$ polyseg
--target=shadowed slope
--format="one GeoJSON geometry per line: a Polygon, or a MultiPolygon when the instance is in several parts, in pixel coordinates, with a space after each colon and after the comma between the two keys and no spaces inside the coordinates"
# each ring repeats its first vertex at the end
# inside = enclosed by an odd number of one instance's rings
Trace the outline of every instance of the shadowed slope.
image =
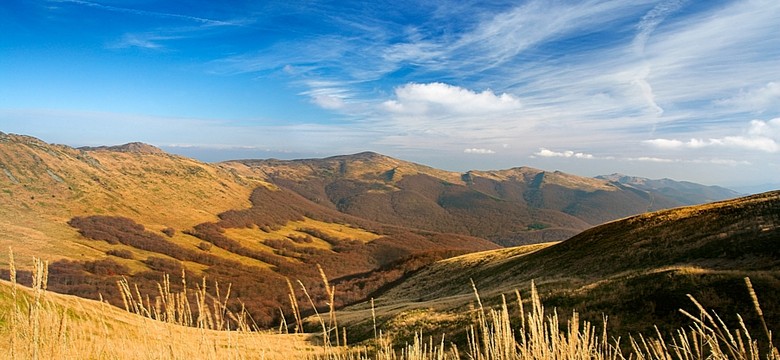
{"type": "MultiPolygon", "coordinates": [[[[380,314],[391,317],[401,316],[412,309],[430,308],[448,312],[468,304],[473,293],[469,284],[471,278],[483,294],[490,298],[525,286],[533,280],[539,284],[548,304],[565,309],[586,309],[582,317],[598,322],[602,313],[610,314],[611,328],[617,331],[651,331],[654,323],[665,329],[675,328],[686,321],[676,310],[686,305],[688,292],[723,315],[741,313],[749,323],[756,323],[741,279],[749,275],[763,295],[767,320],[774,325],[780,322],[780,190],[735,200],[655,212],[608,223],[588,230],[564,242],[531,248],[506,249],[467,255],[438,262],[420,271],[375,300],[380,314]]],[[[365,305],[350,308],[358,314],[365,305]]],[[[350,318],[348,310],[344,317],[350,318]]]]}

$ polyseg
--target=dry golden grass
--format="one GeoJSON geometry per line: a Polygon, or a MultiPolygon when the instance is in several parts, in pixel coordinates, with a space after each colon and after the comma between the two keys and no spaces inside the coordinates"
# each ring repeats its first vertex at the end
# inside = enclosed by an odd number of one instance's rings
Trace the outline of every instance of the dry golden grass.
{"type": "MultiPolygon", "coordinates": [[[[313,229],[323,233],[333,238],[344,240],[358,240],[364,242],[369,242],[382,237],[375,233],[365,230],[347,225],[333,223],[329,223],[308,218],[301,221],[291,221],[280,227],[269,231],[265,231],[256,227],[248,228],[233,228],[225,229],[225,235],[242,243],[242,245],[253,250],[269,252],[274,252],[274,249],[267,245],[263,244],[263,240],[281,240],[292,238],[310,237],[313,242],[296,244],[299,246],[310,247],[326,250],[332,250],[333,246],[324,240],[300,230],[303,229],[313,229]]],[[[263,264],[267,267],[271,265],[263,264]]]]}
{"type": "MultiPolygon", "coordinates": [[[[219,220],[216,215],[226,210],[249,208],[251,190],[266,183],[259,180],[245,178],[224,168],[165,153],[133,153],[105,150],[83,151],[64,146],[47,144],[34,138],[15,135],[3,135],[0,144],[0,190],[0,247],[15,246],[21,256],[29,258],[38,254],[49,254],[51,261],[63,258],[78,260],[94,260],[103,256],[103,247],[83,238],[66,223],[74,216],[100,214],[130,217],[153,231],[169,227],[181,231],[203,222],[219,220]]],[[[0,256],[0,265],[7,265],[7,260],[0,256]]]]}
{"type": "Polygon", "coordinates": [[[9,359],[242,359],[278,359],[301,358],[322,353],[323,349],[311,343],[311,335],[299,334],[280,334],[242,329],[229,331],[187,327],[155,320],[124,311],[100,302],[46,292],[45,283],[45,263],[36,259],[33,266],[37,279],[32,289],[7,281],[0,282],[0,336],[7,341],[0,342],[0,353],[9,359]]]}
{"type": "MultiPolygon", "coordinates": [[[[716,314],[706,312],[695,299],[691,298],[698,315],[680,310],[693,321],[690,327],[669,335],[658,333],[651,337],[629,337],[630,351],[624,355],[619,339],[611,339],[603,327],[600,332],[592,323],[580,322],[577,312],[562,320],[556,311],[546,312],[535,286],[531,284],[529,300],[525,302],[519,291],[515,292],[518,312],[511,315],[505,296],[497,308],[484,307],[475,285],[471,284],[477,305],[471,312],[472,321],[467,330],[467,346],[462,349],[448,343],[446,337],[433,339],[417,331],[412,341],[400,344],[377,328],[372,304],[374,339],[358,346],[346,347],[347,331],[340,330],[332,305],[327,313],[314,315],[322,328],[319,335],[272,334],[249,330],[248,322],[237,321],[238,327],[231,330],[226,318],[241,319],[240,314],[231,314],[223,307],[230,291],[215,291],[209,298],[204,284],[197,289],[196,300],[199,316],[194,317],[186,293],[172,293],[166,282],[160,285],[160,295],[156,301],[166,304],[153,306],[133,296],[132,286],[124,282],[128,313],[101,303],[46,292],[47,264],[35,258],[32,266],[34,279],[32,289],[4,281],[0,282],[0,333],[8,340],[0,343],[0,350],[10,359],[220,359],[439,360],[471,359],[482,360],[547,359],[659,359],[712,359],[779,360],[780,354],[771,342],[771,335],[765,322],[763,332],[769,342],[762,343],[751,337],[741,318],[737,330],[730,330],[716,314]],[[313,345],[311,339],[321,337],[320,345],[313,345]]],[[[747,289],[756,311],[763,321],[760,303],[750,281],[745,278],[747,289]]],[[[334,301],[335,291],[323,273],[322,279],[331,305],[334,301]]],[[[10,254],[11,280],[15,279],[14,261],[10,254]]],[[[305,288],[299,283],[300,289],[313,304],[305,288]]],[[[290,282],[292,300],[296,291],[290,282]]],[[[294,317],[301,319],[293,306],[294,317]]]]}

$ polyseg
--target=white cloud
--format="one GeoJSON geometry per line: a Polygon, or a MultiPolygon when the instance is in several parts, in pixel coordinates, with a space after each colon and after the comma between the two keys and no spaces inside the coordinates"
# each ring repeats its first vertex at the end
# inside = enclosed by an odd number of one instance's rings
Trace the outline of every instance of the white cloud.
{"type": "Polygon", "coordinates": [[[671,163],[692,164],[719,165],[735,166],[740,165],[751,165],[750,161],[727,159],[714,158],[708,159],[695,159],[665,158],[646,156],[640,157],[631,157],[619,159],[624,161],[637,162],[666,163],[667,164],[671,163]]]}
{"type": "Polygon", "coordinates": [[[453,114],[486,114],[512,111],[521,108],[520,100],[508,93],[496,94],[490,90],[479,92],[443,83],[435,82],[426,84],[416,83],[409,83],[395,89],[395,100],[388,100],[383,103],[383,107],[387,110],[394,113],[419,114],[439,113],[441,112],[453,114]]]}
{"type": "Polygon", "coordinates": [[[780,146],[775,140],[764,137],[729,136],[722,139],[712,139],[712,145],[721,145],[729,147],[760,151],[771,153],[777,152],[780,150],[780,146]]]}
{"type": "Polygon", "coordinates": [[[312,101],[317,105],[325,109],[330,109],[334,110],[344,108],[345,104],[343,99],[339,97],[331,95],[316,95],[312,97],[312,101]]]}
{"type": "Polygon", "coordinates": [[[653,31],[664,21],[667,16],[676,11],[684,4],[685,0],[666,0],[657,5],[649,12],[643,16],[637,27],[638,32],[634,39],[633,44],[636,52],[640,55],[644,54],[646,44],[653,31]]]}
{"type": "Polygon", "coordinates": [[[646,140],[642,142],[651,145],[658,148],[667,149],[675,149],[680,148],[685,146],[685,143],[682,141],[674,139],[664,139],[660,138],[658,139],[646,140]]]}
{"type": "MultiPolygon", "coordinates": [[[[341,83],[333,81],[308,81],[307,84],[310,89],[299,94],[309,96],[312,103],[324,109],[331,110],[345,110],[348,104],[347,101],[350,96],[349,90],[341,83]]],[[[285,66],[285,72],[288,67],[289,66],[285,66]]]]}
{"type": "Polygon", "coordinates": [[[768,137],[776,140],[780,140],[780,118],[776,118],[768,121],[754,120],[751,121],[750,126],[748,130],[748,135],[753,136],[768,137]]]}
{"type": "Polygon", "coordinates": [[[679,162],[679,160],[673,159],[660,158],[656,157],[650,157],[645,156],[641,157],[633,158],[628,158],[625,160],[632,161],[647,162],[662,163],[666,163],[679,162]]]}
{"type": "Polygon", "coordinates": [[[659,115],[663,114],[664,110],[658,105],[656,101],[656,97],[650,84],[647,80],[650,71],[650,67],[644,67],[632,82],[632,84],[636,85],[640,90],[642,96],[645,100],[650,108],[657,114],[659,115]]]}
{"type": "Polygon", "coordinates": [[[538,152],[534,153],[534,155],[542,157],[562,157],[567,158],[590,159],[596,158],[591,154],[590,154],[568,150],[561,152],[557,152],[544,148],[540,148],[538,152]]]}
{"type": "Polygon", "coordinates": [[[149,33],[143,34],[126,34],[118,41],[107,46],[110,48],[115,49],[130,48],[135,47],[145,49],[157,50],[165,48],[164,47],[161,42],[166,41],[175,40],[181,38],[180,36],[172,36],[149,33]]]}
{"type": "Polygon", "coordinates": [[[729,136],[718,138],[701,139],[693,138],[687,141],[682,141],[675,139],[665,139],[661,138],[643,141],[643,143],[662,149],[683,149],[681,148],[696,149],[710,147],[723,147],[772,153],[780,151],[780,118],[776,118],[768,121],[755,120],[751,121],[745,135],[729,136]]]}
{"type": "Polygon", "coordinates": [[[159,18],[177,19],[182,20],[189,21],[211,26],[238,26],[243,24],[241,22],[217,20],[200,17],[171,13],[149,11],[131,8],[120,7],[101,4],[96,2],[80,0],[53,0],[56,2],[76,4],[108,11],[124,13],[141,16],[147,16],[159,18]]]}
{"type": "Polygon", "coordinates": [[[478,143],[497,148],[509,143],[508,141],[532,127],[534,123],[534,119],[518,117],[518,113],[522,108],[520,100],[515,96],[505,93],[496,93],[490,90],[476,91],[461,87],[438,82],[432,83],[409,83],[396,88],[392,99],[383,101],[372,108],[373,112],[368,117],[371,128],[384,130],[385,136],[378,142],[384,145],[406,148],[412,147],[454,151],[461,151],[460,143],[478,143]]]}
{"type": "Polygon", "coordinates": [[[714,104],[725,107],[731,107],[738,110],[757,112],[761,112],[774,109],[780,109],[780,85],[776,82],[768,82],[767,84],[759,88],[752,89],[747,91],[741,89],[739,94],[725,99],[716,100],[714,104]]]}
{"type": "Polygon", "coordinates": [[[464,153],[471,154],[493,154],[497,153],[494,150],[482,148],[468,148],[464,150],[464,153]]]}

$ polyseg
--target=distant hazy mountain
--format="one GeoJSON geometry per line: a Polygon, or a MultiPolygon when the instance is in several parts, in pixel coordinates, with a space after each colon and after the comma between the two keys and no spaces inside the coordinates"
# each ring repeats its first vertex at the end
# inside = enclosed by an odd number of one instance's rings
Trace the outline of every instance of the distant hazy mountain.
{"type": "Polygon", "coordinates": [[[746,186],[739,186],[731,187],[735,190],[747,194],[756,194],[776,190],[780,190],[780,183],[765,183],[767,184],[762,184],[746,186]]]}
{"type": "Polygon", "coordinates": [[[721,200],[735,198],[744,195],[736,191],[718,186],[708,186],[685,181],[677,181],[669,179],[651,179],[626,175],[615,173],[616,174],[596,176],[596,178],[633,187],[642,190],[658,193],[684,204],[699,204],[721,200]]]}

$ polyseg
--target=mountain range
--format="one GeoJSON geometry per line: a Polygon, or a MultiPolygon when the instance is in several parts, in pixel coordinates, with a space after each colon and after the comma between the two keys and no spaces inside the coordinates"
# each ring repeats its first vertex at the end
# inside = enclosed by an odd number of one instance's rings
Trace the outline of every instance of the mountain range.
{"type": "Polygon", "coordinates": [[[655,180],[614,175],[590,178],[524,167],[493,171],[449,172],[369,152],[352,155],[302,160],[254,160],[232,161],[223,164],[240,172],[257,176],[276,185],[293,191],[313,202],[345,213],[385,223],[440,232],[451,232],[484,238],[504,246],[563,240],[587,228],[608,221],[649,211],[708,202],[737,197],[739,193],[724,188],[670,180],[655,180]]]}
{"type": "Polygon", "coordinates": [[[381,292],[435,261],[463,254],[514,245],[563,240],[599,224],[640,213],[736,196],[728,190],[672,181],[626,180],[622,177],[590,178],[523,167],[494,171],[448,172],[370,152],[322,159],[292,160],[239,160],[211,164],[171,154],[142,143],[78,149],[20,135],[0,134],[0,245],[13,248],[19,257],[40,256],[50,260],[50,290],[92,298],[101,297],[118,306],[122,301],[116,290],[116,281],[124,276],[138,285],[142,293],[154,293],[163,273],[184,274],[190,284],[201,278],[232,284],[236,299],[229,306],[245,306],[259,324],[270,325],[279,320],[278,310],[287,300],[287,279],[300,279],[318,300],[326,294],[319,284],[322,270],[341,291],[337,306],[358,302],[381,292]]]}

